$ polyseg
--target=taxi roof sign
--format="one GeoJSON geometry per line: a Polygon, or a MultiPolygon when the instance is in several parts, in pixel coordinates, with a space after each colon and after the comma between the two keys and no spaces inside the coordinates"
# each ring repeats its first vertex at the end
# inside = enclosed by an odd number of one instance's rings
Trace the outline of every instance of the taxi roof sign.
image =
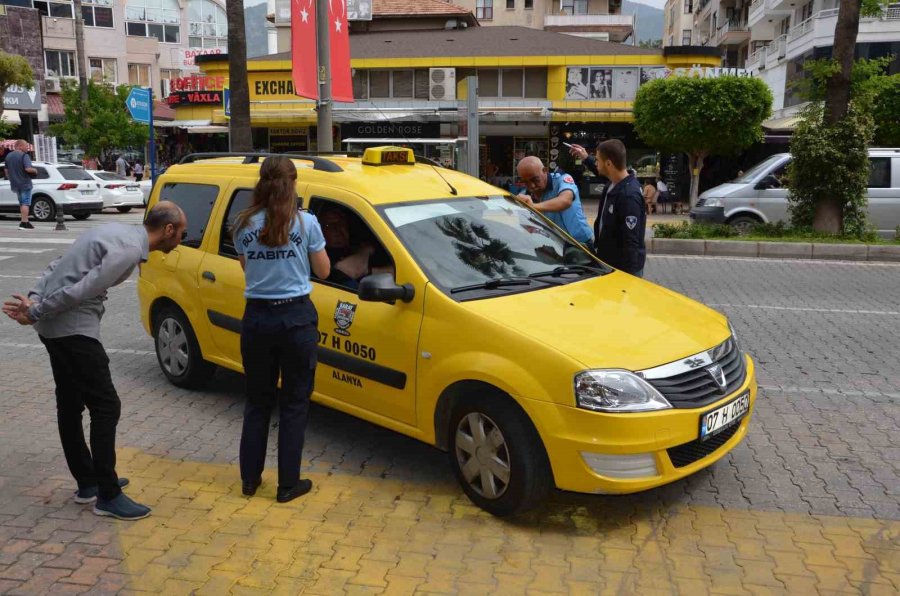
{"type": "Polygon", "coordinates": [[[372,147],[365,150],[362,160],[363,165],[383,166],[384,165],[415,165],[416,160],[412,150],[407,148],[392,146],[384,146],[380,147],[372,147]]]}

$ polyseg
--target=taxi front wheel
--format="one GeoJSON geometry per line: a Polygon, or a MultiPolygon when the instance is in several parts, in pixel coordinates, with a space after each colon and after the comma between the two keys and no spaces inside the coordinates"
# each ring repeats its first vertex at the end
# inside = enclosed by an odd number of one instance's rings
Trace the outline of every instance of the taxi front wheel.
{"type": "Polygon", "coordinates": [[[166,307],[158,313],[155,319],[154,333],[156,353],[160,367],[170,382],[179,387],[196,388],[205,384],[212,377],[216,366],[203,360],[199,345],[191,326],[183,312],[173,307],[166,307]]]}
{"type": "Polygon", "coordinates": [[[460,401],[451,416],[449,429],[450,445],[449,454],[451,464],[464,491],[475,504],[492,514],[501,517],[524,512],[536,506],[546,497],[554,484],[548,459],[539,435],[527,415],[506,397],[469,396],[460,401]]]}

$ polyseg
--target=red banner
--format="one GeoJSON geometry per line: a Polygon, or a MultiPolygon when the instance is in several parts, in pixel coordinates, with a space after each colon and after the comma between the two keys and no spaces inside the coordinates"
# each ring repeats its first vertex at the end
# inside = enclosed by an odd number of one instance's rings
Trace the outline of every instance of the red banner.
{"type": "Polygon", "coordinates": [[[332,100],[339,102],[354,102],[353,96],[351,75],[350,56],[349,25],[347,17],[347,0],[329,0],[330,14],[330,43],[332,90],[332,100]]]}
{"type": "Polygon", "coordinates": [[[292,76],[296,95],[312,99],[318,99],[317,49],[316,34],[316,0],[291,0],[291,22],[292,76]]]}

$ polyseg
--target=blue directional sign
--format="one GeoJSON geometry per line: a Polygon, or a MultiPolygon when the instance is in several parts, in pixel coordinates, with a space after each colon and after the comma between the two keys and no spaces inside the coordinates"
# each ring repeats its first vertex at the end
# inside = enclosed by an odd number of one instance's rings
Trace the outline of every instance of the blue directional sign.
{"type": "Polygon", "coordinates": [[[132,87],[130,92],[126,100],[126,106],[132,118],[137,122],[150,124],[151,120],[152,112],[151,93],[150,89],[138,87],[132,87]]]}
{"type": "Polygon", "coordinates": [[[230,89],[226,86],[223,91],[223,101],[224,115],[226,118],[230,118],[230,89]]]}

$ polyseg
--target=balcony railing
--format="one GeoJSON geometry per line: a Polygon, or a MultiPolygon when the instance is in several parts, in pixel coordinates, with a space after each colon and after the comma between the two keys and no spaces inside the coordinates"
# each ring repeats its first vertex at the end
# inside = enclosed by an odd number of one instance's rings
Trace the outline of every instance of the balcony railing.
{"type": "Polygon", "coordinates": [[[766,67],[768,68],[777,64],[779,60],[785,57],[786,53],[787,35],[783,35],[770,42],[767,50],[766,61],[766,67]]]}
{"type": "Polygon", "coordinates": [[[758,69],[765,66],[767,58],[768,46],[762,46],[749,54],[746,66],[749,69],[758,69]]]}
{"type": "Polygon", "coordinates": [[[885,12],[884,16],[886,20],[900,20],[900,7],[889,7],[885,12]]]}
{"type": "Polygon", "coordinates": [[[794,41],[812,32],[814,28],[815,17],[811,17],[800,23],[792,28],[791,29],[788,35],[788,41],[794,41]]]}
{"type": "Polygon", "coordinates": [[[544,27],[566,27],[589,26],[607,26],[634,27],[634,15],[590,14],[566,15],[561,14],[551,15],[549,14],[544,16],[544,27]]]}

